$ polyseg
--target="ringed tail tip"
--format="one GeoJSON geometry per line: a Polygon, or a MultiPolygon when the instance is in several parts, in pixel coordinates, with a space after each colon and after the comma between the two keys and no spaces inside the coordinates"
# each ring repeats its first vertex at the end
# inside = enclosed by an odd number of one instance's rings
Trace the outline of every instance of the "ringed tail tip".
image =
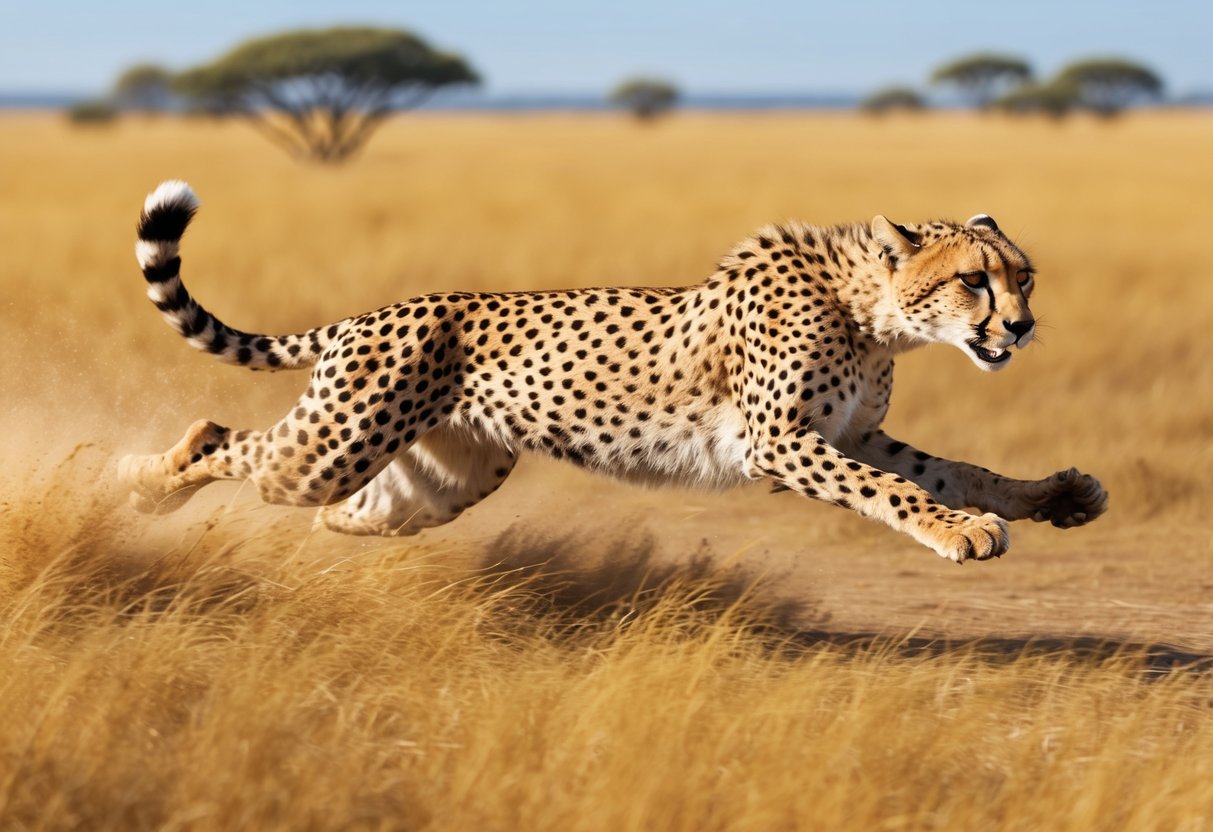
{"type": "Polygon", "coordinates": [[[142,221],[159,216],[187,215],[186,222],[199,207],[199,200],[188,184],[180,180],[168,180],[163,182],[146,197],[140,225],[140,239],[176,239],[180,237],[180,231],[174,236],[154,236],[153,232],[171,232],[173,228],[163,228],[151,226],[142,221]]]}
{"type": "Polygon", "coordinates": [[[199,202],[193,191],[185,182],[178,180],[170,180],[162,183],[146,197],[143,210],[138,225],[138,238],[143,241],[161,241],[176,242],[181,238],[187,225],[199,206],[199,202]]]}
{"type": "Polygon", "coordinates": [[[178,243],[199,205],[198,199],[188,184],[179,180],[170,180],[162,183],[147,196],[137,226],[136,256],[148,282],[159,282],[176,275],[180,262],[177,256],[178,243]]]}

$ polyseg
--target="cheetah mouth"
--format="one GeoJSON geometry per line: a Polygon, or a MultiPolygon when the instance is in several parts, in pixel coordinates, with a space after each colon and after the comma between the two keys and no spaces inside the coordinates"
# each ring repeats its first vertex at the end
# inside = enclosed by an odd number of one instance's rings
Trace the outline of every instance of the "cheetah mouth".
{"type": "Polygon", "coordinates": [[[1006,349],[994,350],[987,349],[973,342],[969,342],[970,347],[978,358],[983,361],[990,364],[999,364],[1010,359],[1011,355],[1010,351],[1006,349]]]}

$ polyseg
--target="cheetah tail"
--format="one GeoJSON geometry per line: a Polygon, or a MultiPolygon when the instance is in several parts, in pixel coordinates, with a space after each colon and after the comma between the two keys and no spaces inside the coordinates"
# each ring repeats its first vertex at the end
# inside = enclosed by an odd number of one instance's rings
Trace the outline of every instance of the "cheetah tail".
{"type": "Polygon", "coordinates": [[[168,323],[195,348],[212,354],[221,361],[258,370],[296,369],[313,366],[327,345],[342,331],[341,323],[295,335],[273,336],[245,333],[227,326],[198,304],[186,289],[180,278],[179,241],[200,203],[186,182],[171,180],[162,183],[147,197],[137,227],[136,256],[148,285],[148,295],[168,323]]]}

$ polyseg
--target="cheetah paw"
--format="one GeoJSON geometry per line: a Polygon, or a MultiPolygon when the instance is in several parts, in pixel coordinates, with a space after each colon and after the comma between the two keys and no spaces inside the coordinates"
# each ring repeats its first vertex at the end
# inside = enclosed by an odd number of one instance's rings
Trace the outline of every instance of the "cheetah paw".
{"type": "Polygon", "coordinates": [[[185,486],[168,492],[153,485],[162,466],[160,455],[126,455],[117,462],[117,479],[122,485],[130,490],[129,503],[135,510],[145,514],[169,514],[182,506],[198,491],[198,486],[185,486]]]}
{"type": "Polygon", "coordinates": [[[1010,541],[1007,521],[991,512],[978,516],[956,511],[938,518],[945,523],[944,528],[935,534],[931,545],[940,556],[962,565],[967,560],[985,560],[1001,556],[1009,550],[1010,541]]]}
{"type": "Polygon", "coordinates": [[[212,453],[224,440],[228,430],[206,420],[199,420],[192,424],[182,439],[165,454],[139,455],[126,455],[117,462],[116,471],[118,481],[131,490],[130,504],[142,513],[165,514],[175,511],[184,505],[210,477],[206,475],[191,474],[190,469],[206,455],[212,453]]]}
{"type": "Polygon", "coordinates": [[[1055,474],[1039,482],[1031,500],[1031,518],[1037,522],[1049,522],[1060,528],[1071,528],[1091,522],[1106,511],[1108,496],[1106,492],[1094,477],[1080,473],[1075,467],[1055,474]]]}
{"type": "Polygon", "coordinates": [[[150,478],[149,469],[153,474],[159,469],[159,455],[126,455],[117,461],[116,472],[119,483],[130,491],[129,502],[132,507],[141,513],[150,514],[162,513],[160,507],[162,495],[156,493],[155,489],[148,485],[146,481],[150,478]]]}

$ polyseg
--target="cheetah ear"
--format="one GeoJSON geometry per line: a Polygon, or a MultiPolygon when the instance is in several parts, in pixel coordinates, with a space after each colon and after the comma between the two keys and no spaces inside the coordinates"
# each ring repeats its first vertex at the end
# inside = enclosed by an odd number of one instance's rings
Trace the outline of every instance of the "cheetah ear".
{"type": "Polygon", "coordinates": [[[878,215],[871,221],[871,230],[874,238],[890,259],[890,265],[895,265],[896,259],[908,257],[920,250],[920,237],[916,234],[903,226],[893,223],[883,215],[878,215]]]}
{"type": "Polygon", "coordinates": [[[969,219],[966,223],[966,227],[980,227],[995,231],[1000,230],[994,219],[986,214],[977,214],[969,219]]]}

